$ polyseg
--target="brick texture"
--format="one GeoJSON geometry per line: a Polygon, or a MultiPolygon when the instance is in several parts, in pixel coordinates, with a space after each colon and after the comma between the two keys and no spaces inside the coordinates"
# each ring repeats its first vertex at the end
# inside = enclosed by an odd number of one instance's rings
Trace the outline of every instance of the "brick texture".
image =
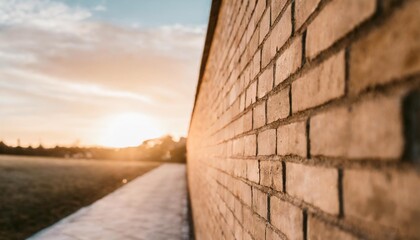
{"type": "Polygon", "coordinates": [[[324,8],[310,25],[307,30],[307,56],[312,57],[330,46],[336,41],[355,28],[359,24],[373,15],[376,8],[376,0],[333,0],[324,8]]]}
{"type": "Polygon", "coordinates": [[[392,81],[401,80],[403,75],[408,75],[420,72],[420,30],[418,22],[418,14],[420,11],[420,1],[411,1],[410,4],[406,4],[403,8],[398,10],[390,19],[377,29],[359,41],[352,47],[350,64],[351,68],[350,73],[351,78],[350,85],[352,92],[358,92],[365,89],[370,86],[379,85],[392,81]]]}
{"type": "Polygon", "coordinates": [[[271,206],[270,204],[271,210],[270,209],[271,217],[271,221],[272,225],[278,229],[281,229],[284,234],[290,239],[303,239],[303,229],[302,225],[303,221],[303,214],[301,210],[295,206],[276,197],[271,197],[271,206]]]}
{"type": "Polygon", "coordinates": [[[196,239],[247,239],[251,240],[288,239],[420,239],[420,197],[419,193],[420,177],[418,147],[418,105],[413,97],[420,89],[420,0],[272,0],[228,1],[214,0],[187,143],[187,171],[196,239]]]}
{"type": "Polygon", "coordinates": [[[258,135],[258,155],[271,155],[275,154],[276,148],[276,130],[274,129],[271,129],[260,132],[258,135]]]}
{"type": "Polygon", "coordinates": [[[308,218],[308,239],[315,240],[333,239],[348,240],[356,240],[357,238],[349,233],[346,232],[338,228],[328,224],[314,217],[310,216],[308,218]]]}
{"type": "Polygon", "coordinates": [[[324,62],[292,83],[292,111],[296,112],[320,105],[324,103],[344,95],[345,91],[345,63],[344,52],[340,52],[324,62]]]}
{"type": "Polygon", "coordinates": [[[320,114],[312,118],[310,124],[311,153],[315,155],[334,156],[343,156],[351,158],[370,158],[397,159],[402,154],[403,146],[403,139],[401,125],[400,103],[398,98],[379,98],[356,104],[351,108],[337,108],[332,111],[320,114]]]}
{"type": "Polygon", "coordinates": [[[302,56],[302,43],[300,38],[297,38],[279,57],[276,62],[275,86],[281,83],[285,80],[301,66],[302,56]]]}
{"type": "Polygon", "coordinates": [[[289,116],[290,109],[289,88],[287,88],[282,90],[278,93],[269,97],[267,101],[267,119],[268,123],[270,123],[280,119],[283,119],[289,116]]]}
{"type": "Polygon", "coordinates": [[[420,208],[420,191],[412,191],[417,187],[420,180],[420,174],[414,171],[404,172],[394,170],[387,171],[349,170],[344,172],[344,209],[349,218],[355,218],[397,228],[406,234],[406,237],[414,237],[420,235],[420,229],[412,223],[418,223],[420,220],[419,208],[420,208]]]}
{"type": "Polygon", "coordinates": [[[262,186],[271,187],[276,190],[279,191],[283,191],[283,176],[282,169],[283,171],[282,163],[279,161],[261,161],[260,164],[260,183],[262,186]]]}
{"type": "Polygon", "coordinates": [[[297,155],[305,157],[307,153],[306,125],[305,122],[297,122],[286,125],[280,126],[277,130],[277,155],[297,155]]]}
{"type": "Polygon", "coordinates": [[[337,184],[338,174],[335,169],[306,166],[294,163],[286,163],[286,187],[287,191],[290,195],[295,196],[308,202],[328,213],[333,214],[338,214],[339,210],[338,199],[338,186],[337,184]]]}
{"type": "Polygon", "coordinates": [[[295,14],[296,24],[296,28],[300,28],[303,24],[314,11],[318,5],[320,1],[321,0],[296,0],[295,14]]]}

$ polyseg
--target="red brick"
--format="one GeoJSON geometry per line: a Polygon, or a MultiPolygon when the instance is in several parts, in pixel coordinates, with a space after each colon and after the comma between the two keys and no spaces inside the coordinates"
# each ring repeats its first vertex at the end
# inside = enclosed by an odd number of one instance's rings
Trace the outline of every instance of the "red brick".
{"type": "Polygon", "coordinates": [[[286,163],[286,190],[289,194],[313,205],[330,214],[338,214],[339,209],[338,196],[338,173],[336,169],[310,166],[294,163],[286,163]]]}
{"type": "Polygon", "coordinates": [[[267,226],[266,229],[266,240],[283,240],[282,236],[281,236],[272,229],[271,227],[267,226]]]}
{"type": "Polygon", "coordinates": [[[388,170],[379,171],[371,170],[361,170],[356,169],[352,170],[345,170],[343,179],[344,205],[344,210],[347,217],[356,219],[356,221],[367,221],[398,229],[404,234],[405,238],[420,236],[420,228],[417,226],[420,221],[420,216],[419,212],[420,206],[420,191],[416,190],[419,186],[420,182],[420,173],[415,169],[411,169],[406,171],[388,170]]]}
{"type": "Polygon", "coordinates": [[[255,107],[253,110],[253,125],[254,129],[260,128],[266,124],[266,106],[265,101],[261,103],[255,106],[255,107]]]}
{"type": "Polygon", "coordinates": [[[266,6],[266,0],[258,0],[257,4],[256,5],[254,13],[256,23],[257,22],[259,21],[259,20],[263,14],[265,10],[266,6]]]}
{"type": "Polygon", "coordinates": [[[259,164],[257,160],[248,160],[246,166],[247,164],[247,179],[250,181],[257,183],[259,182],[259,164]]]}
{"type": "Polygon", "coordinates": [[[246,2],[244,2],[246,1],[242,2],[242,7],[244,7],[248,4],[249,4],[248,7],[248,11],[252,12],[254,9],[256,5],[257,1],[258,0],[250,0],[246,2]]]}
{"type": "Polygon", "coordinates": [[[244,150],[245,152],[244,151],[245,156],[255,156],[256,154],[257,147],[256,144],[256,135],[254,134],[252,135],[248,135],[244,137],[244,145],[246,146],[244,150]]]}
{"type": "Polygon", "coordinates": [[[320,1],[321,0],[296,0],[295,7],[295,13],[296,29],[299,29],[302,25],[314,11],[318,5],[320,1]]]}
{"type": "Polygon", "coordinates": [[[260,72],[261,68],[261,50],[258,50],[255,54],[253,58],[252,59],[250,74],[250,79],[253,80],[254,80],[258,73],[260,72]]]}
{"type": "Polygon", "coordinates": [[[353,236],[349,233],[345,232],[334,226],[326,224],[326,223],[312,216],[308,216],[308,239],[313,240],[337,239],[344,240],[355,240],[359,239],[353,236]]]}
{"type": "Polygon", "coordinates": [[[270,34],[268,38],[265,42],[263,46],[261,63],[264,68],[273,58],[278,50],[284,45],[291,35],[292,30],[291,11],[291,6],[289,5],[281,17],[279,22],[275,25],[270,34]]]}
{"type": "Polygon", "coordinates": [[[337,157],[342,156],[350,158],[370,158],[395,159],[400,157],[403,150],[404,142],[402,132],[402,123],[399,97],[380,97],[372,100],[365,101],[355,105],[350,108],[338,108],[316,116],[310,119],[310,124],[311,154],[337,157]]]}
{"type": "Polygon", "coordinates": [[[368,87],[387,83],[394,80],[402,79],[402,77],[420,72],[420,29],[419,24],[420,18],[419,14],[420,10],[420,1],[408,1],[403,8],[399,9],[392,17],[379,28],[375,30],[365,38],[351,46],[350,63],[350,90],[353,92],[358,92],[368,87]]]}
{"type": "Polygon", "coordinates": [[[270,123],[275,121],[281,119],[288,117],[290,112],[289,91],[289,87],[288,87],[269,97],[267,101],[267,123],[270,123]]]}
{"type": "Polygon", "coordinates": [[[243,229],[239,222],[236,219],[234,222],[233,230],[235,238],[236,239],[243,239],[243,229]]]}
{"type": "Polygon", "coordinates": [[[334,0],[327,5],[308,27],[306,41],[306,56],[311,57],[311,58],[329,47],[338,40],[343,37],[361,23],[366,20],[374,14],[376,7],[376,0],[334,0]]]}
{"type": "Polygon", "coordinates": [[[245,107],[245,94],[243,94],[245,93],[241,94],[239,98],[240,100],[239,99],[240,103],[240,109],[238,110],[243,111],[244,111],[245,107]]]}
{"type": "Polygon", "coordinates": [[[243,202],[247,205],[250,206],[251,206],[252,199],[251,196],[251,186],[250,186],[243,182],[239,180],[237,180],[233,182],[234,184],[233,186],[235,191],[235,195],[243,202]]]}
{"type": "MultiPolygon", "coordinates": [[[[243,240],[255,240],[253,239],[252,239],[251,235],[246,231],[244,229],[243,234],[243,240]]],[[[210,237],[209,239],[211,239],[210,237]]]]}
{"type": "Polygon", "coordinates": [[[237,219],[241,222],[243,221],[243,217],[242,212],[243,205],[239,200],[235,198],[234,209],[234,214],[237,219]]]}
{"type": "Polygon", "coordinates": [[[270,197],[270,212],[271,224],[278,229],[287,236],[288,239],[297,239],[295,240],[303,239],[303,225],[302,227],[303,219],[303,214],[301,210],[295,206],[276,197],[270,197]]]}
{"type": "Polygon", "coordinates": [[[238,138],[240,139],[235,139],[233,142],[233,154],[236,155],[241,155],[239,156],[243,155],[244,151],[244,143],[243,138],[238,138]]]}
{"type": "Polygon", "coordinates": [[[247,56],[250,56],[246,58],[251,60],[255,54],[257,54],[260,52],[256,52],[256,51],[259,46],[259,30],[257,30],[252,36],[248,45],[248,47],[246,51],[247,56]]]}
{"type": "Polygon", "coordinates": [[[276,146],[276,130],[274,129],[269,129],[259,133],[257,138],[258,154],[259,155],[271,155],[275,154],[276,146]]]}
{"type": "Polygon", "coordinates": [[[269,9],[267,10],[263,16],[260,23],[259,34],[259,39],[260,43],[262,42],[269,31],[270,27],[270,13],[269,9]]]}
{"type": "Polygon", "coordinates": [[[291,45],[280,55],[276,62],[275,77],[275,84],[276,86],[281,83],[297,70],[301,65],[302,55],[302,41],[300,37],[296,39],[295,39],[291,45]]]}
{"type": "Polygon", "coordinates": [[[271,169],[271,165],[272,165],[270,161],[260,161],[260,184],[267,187],[271,187],[272,183],[271,169]]]}
{"type": "Polygon", "coordinates": [[[271,1],[271,22],[274,23],[274,22],[287,2],[287,0],[273,0],[275,1],[271,1]]]}
{"type": "Polygon", "coordinates": [[[259,190],[259,189],[254,188],[252,189],[253,193],[252,197],[253,199],[253,203],[252,207],[254,212],[255,212],[262,217],[266,219],[267,219],[267,211],[268,213],[267,205],[267,201],[268,197],[267,194],[259,190]]]}
{"type": "Polygon", "coordinates": [[[282,163],[279,161],[260,161],[260,184],[267,187],[271,187],[275,190],[278,191],[283,191],[283,187],[282,168],[282,163]]]}
{"type": "Polygon", "coordinates": [[[270,66],[261,74],[258,80],[258,89],[257,94],[258,98],[261,98],[265,96],[273,87],[273,68],[274,67],[270,66]]]}
{"type": "Polygon", "coordinates": [[[298,112],[313,107],[318,106],[336,98],[343,96],[345,91],[345,73],[344,52],[342,51],[331,57],[321,64],[292,83],[292,112],[298,112]]]}
{"type": "Polygon", "coordinates": [[[257,82],[255,81],[250,85],[246,91],[246,107],[250,106],[253,102],[254,104],[256,100],[257,90],[257,82]]]}
{"type": "MultiPolygon", "coordinates": [[[[233,168],[234,177],[235,176],[241,177],[243,178],[247,178],[247,161],[237,160],[233,163],[232,161],[232,165],[229,167],[233,168]]],[[[228,161],[222,161],[225,163],[228,161]]]]}
{"type": "Polygon", "coordinates": [[[306,122],[296,122],[286,125],[280,126],[277,130],[277,155],[296,155],[306,157],[307,148],[306,135],[306,122]]]}
{"type": "Polygon", "coordinates": [[[244,228],[250,233],[254,240],[265,240],[265,226],[266,226],[265,222],[256,215],[251,212],[248,208],[244,208],[244,228]]]}
{"type": "Polygon", "coordinates": [[[252,111],[248,111],[242,118],[243,125],[243,129],[245,132],[251,130],[252,130],[252,117],[253,119],[252,111]]]}
{"type": "Polygon", "coordinates": [[[272,184],[272,188],[277,191],[284,191],[283,186],[283,178],[282,163],[279,161],[272,161],[271,164],[271,170],[272,184]]]}

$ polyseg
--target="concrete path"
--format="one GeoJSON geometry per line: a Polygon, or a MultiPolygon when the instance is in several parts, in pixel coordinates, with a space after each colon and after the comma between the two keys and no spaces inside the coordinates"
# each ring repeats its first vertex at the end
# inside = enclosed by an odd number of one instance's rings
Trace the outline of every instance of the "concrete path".
{"type": "Polygon", "coordinates": [[[99,200],[93,204],[80,210],[28,239],[35,240],[119,240],[126,239],[133,240],[188,239],[188,234],[189,228],[187,216],[187,199],[186,186],[185,165],[181,164],[165,164],[157,168],[132,181],[114,192],[99,200]]]}

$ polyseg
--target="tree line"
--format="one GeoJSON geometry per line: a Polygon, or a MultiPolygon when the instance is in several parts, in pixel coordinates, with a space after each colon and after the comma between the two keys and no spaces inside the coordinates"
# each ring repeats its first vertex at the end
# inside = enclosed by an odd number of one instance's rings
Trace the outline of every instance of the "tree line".
{"type": "Polygon", "coordinates": [[[58,146],[51,148],[45,148],[41,145],[34,147],[9,146],[0,140],[0,154],[27,156],[38,156],[47,157],[68,158],[91,159],[118,160],[152,161],[173,162],[186,162],[186,138],[181,138],[176,141],[170,134],[162,137],[144,141],[143,143],[136,147],[116,148],[90,147],[66,147],[58,146]]]}

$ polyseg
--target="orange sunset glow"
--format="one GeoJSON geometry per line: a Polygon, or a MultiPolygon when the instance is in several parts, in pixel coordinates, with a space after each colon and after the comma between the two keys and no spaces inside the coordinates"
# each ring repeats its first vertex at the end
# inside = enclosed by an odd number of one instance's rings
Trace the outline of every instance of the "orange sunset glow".
{"type": "Polygon", "coordinates": [[[186,135],[193,102],[200,60],[203,47],[210,1],[186,1],[182,3],[125,0],[116,2],[111,1],[31,0],[18,0],[14,1],[0,1],[0,141],[12,146],[42,146],[52,147],[56,145],[67,146],[93,146],[120,147],[135,146],[147,139],[160,137],[167,134],[177,137],[186,135]],[[196,10],[192,12],[187,10],[192,7],[196,10]],[[159,11],[162,15],[151,14],[159,11]]]}

